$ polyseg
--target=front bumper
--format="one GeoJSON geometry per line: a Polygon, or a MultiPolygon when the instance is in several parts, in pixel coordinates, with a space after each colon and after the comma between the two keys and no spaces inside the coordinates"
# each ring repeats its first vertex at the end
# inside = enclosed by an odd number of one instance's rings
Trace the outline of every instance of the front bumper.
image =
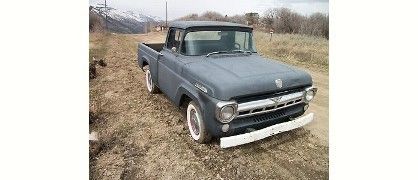
{"type": "Polygon", "coordinates": [[[262,129],[247,133],[238,135],[220,138],[220,147],[222,148],[226,148],[240,145],[245,144],[266,138],[276,134],[295,129],[303,126],[313,121],[314,114],[310,112],[310,114],[305,115],[291,121],[286,122],[270,126],[262,129]]]}

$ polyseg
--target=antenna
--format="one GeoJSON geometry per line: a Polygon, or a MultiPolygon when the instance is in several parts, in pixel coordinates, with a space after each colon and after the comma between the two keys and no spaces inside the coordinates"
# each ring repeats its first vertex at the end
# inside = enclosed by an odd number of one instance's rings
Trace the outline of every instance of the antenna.
{"type": "Polygon", "coordinates": [[[167,0],[166,3],[166,28],[168,28],[167,17],[167,0]]]}

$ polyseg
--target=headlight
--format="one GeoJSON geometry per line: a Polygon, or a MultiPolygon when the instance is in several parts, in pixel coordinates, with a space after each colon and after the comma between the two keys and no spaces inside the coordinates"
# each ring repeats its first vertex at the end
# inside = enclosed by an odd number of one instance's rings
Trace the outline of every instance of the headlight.
{"type": "Polygon", "coordinates": [[[306,102],[310,102],[314,97],[316,93],[317,89],[317,88],[310,87],[310,88],[305,89],[305,100],[306,102]]]}
{"type": "Polygon", "coordinates": [[[313,99],[314,95],[314,94],[313,90],[310,90],[306,92],[305,98],[307,101],[311,101],[313,99]]]}
{"type": "Polygon", "coordinates": [[[228,123],[236,116],[237,108],[237,103],[232,101],[233,102],[221,102],[217,103],[217,105],[216,116],[219,121],[223,123],[228,123]]]}
{"type": "Polygon", "coordinates": [[[225,106],[221,108],[220,115],[221,119],[231,119],[231,118],[234,114],[234,109],[233,107],[228,105],[229,106],[225,106]]]}

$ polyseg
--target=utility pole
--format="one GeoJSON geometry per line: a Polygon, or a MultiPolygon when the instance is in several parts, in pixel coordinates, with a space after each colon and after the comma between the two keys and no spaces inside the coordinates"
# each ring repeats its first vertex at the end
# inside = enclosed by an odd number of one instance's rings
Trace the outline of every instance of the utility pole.
{"type": "Polygon", "coordinates": [[[108,30],[108,23],[107,25],[108,17],[107,13],[108,14],[107,8],[107,4],[106,0],[105,1],[105,5],[104,3],[106,13],[105,14],[105,22],[106,30],[108,30]]]}
{"type": "Polygon", "coordinates": [[[145,23],[145,27],[144,27],[146,35],[147,34],[148,34],[149,29],[148,31],[149,25],[149,23],[148,18],[145,23]]]}
{"type": "Polygon", "coordinates": [[[107,0],[105,0],[104,4],[96,4],[99,6],[95,7],[99,9],[102,10],[100,11],[104,13],[105,19],[105,27],[107,31],[108,27],[108,14],[110,9],[114,9],[112,8],[107,6],[107,0]]]}
{"type": "Polygon", "coordinates": [[[167,17],[167,0],[166,2],[166,23],[165,27],[168,28],[167,17]]]}

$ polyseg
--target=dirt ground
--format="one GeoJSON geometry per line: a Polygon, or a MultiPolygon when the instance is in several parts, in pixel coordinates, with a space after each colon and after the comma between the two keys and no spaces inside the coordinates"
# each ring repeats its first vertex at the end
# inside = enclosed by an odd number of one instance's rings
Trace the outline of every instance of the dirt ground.
{"type": "Polygon", "coordinates": [[[90,179],[97,179],[292,179],[328,179],[329,166],[328,127],[328,74],[314,69],[307,69],[313,76],[315,85],[319,88],[318,94],[311,105],[309,111],[315,113],[315,120],[310,124],[302,128],[276,135],[257,142],[227,149],[220,149],[218,139],[207,145],[194,143],[188,133],[187,127],[179,109],[162,94],[149,95],[146,89],[143,72],[138,68],[136,51],[138,42],[164,42],[164,35],[160,33],[152,33],[147,35],[130,35],[110,34],[106,42],[107,49],[104,56],[107,67],[97,67],[97,78],[90,80],[90,109],[91,113],[90,131],[97,131],[100,139],[98,143],[91,143],[90,152],[90,179]]]}

